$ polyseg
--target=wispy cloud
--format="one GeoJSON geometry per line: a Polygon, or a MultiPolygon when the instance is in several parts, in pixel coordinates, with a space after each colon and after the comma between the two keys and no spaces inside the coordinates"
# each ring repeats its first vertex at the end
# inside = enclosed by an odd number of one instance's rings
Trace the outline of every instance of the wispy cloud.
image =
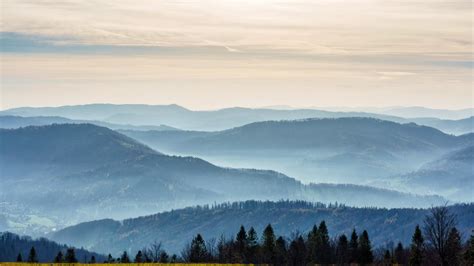
{"type": "Polygon", "coordinates": [[[147,91],[164,101],[186,100],[188,106],[217,105],[218,99],[237,106],[249,102],[249,98],[268,98],[269,102],[255,104],[330,105],[345,105],[344,98],[358,101],[356,105],[397,105],[402,104],[433,105],[451,108],[472,104],[472,2],[468,0],[317,0],[157,0],[153,1],[143,0],[6,0],[0,2],[1,16],[0,20],[2,65],[1,97],[12,106],[56,99],[96,99],[103,102],[110,95],[126,101],[134,97],[127,90],[135,91],[139,85],[144,96],[138,100],[148,103],[147,91]],[[92,93],[99,90],[104,92],[103,99],[92,93]],[[242,96],[233,94],[233,90],[245,90],[242,96]],[[88,98],[80,94],[86,86],[88,98]],[[114,91],[120,90],[123,95],[117,95],[114,91]],[[451,96],[445,95],[448,88],[451,96]]]}

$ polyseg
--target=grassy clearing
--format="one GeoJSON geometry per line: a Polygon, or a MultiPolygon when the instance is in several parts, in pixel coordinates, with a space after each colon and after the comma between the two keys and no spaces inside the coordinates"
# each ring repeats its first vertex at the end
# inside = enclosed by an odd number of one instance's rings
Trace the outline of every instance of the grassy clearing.
{"type": "MultiPolygon", "coordinates": [[[[144,266],[148,266],[175,265],[180,266],[178,265],[199,266],[216,266],[220,265],[239,266],[251,266],[256,264],[230,264],[208,263],[94,263],[93,266],[140,266],[140,265],[144,266]]],[[[0,266],[72,266],[85,265],[92,266],[92,264],[84,263],[38,263],[16,262],[0,262],[0,266]]]]}

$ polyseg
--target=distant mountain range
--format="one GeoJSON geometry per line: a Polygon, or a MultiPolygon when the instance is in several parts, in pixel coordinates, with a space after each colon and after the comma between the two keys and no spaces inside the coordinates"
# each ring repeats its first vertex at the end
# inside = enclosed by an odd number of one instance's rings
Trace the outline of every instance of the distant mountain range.
{"type": "Polygon", "coordinates": [[[407,118],[424,117],[435,117],[443,119],[461,119],[473,116],[474,114],[474,108],[468,108],[456,110],[449,110],[437,109],[422,107],[418,107],[401,107],[391,108],[382,112],[383,114],[398,116],[407,118]]]}
{"type": "MultiPolygon", "coordinates": [[[[321,108],[315,107],[310,109],[321,109],[331,111],[356,112],[365,112],[382,114],[408,118],[433,117],[444,119],[461,119],[473,116],[474,114],[474,108],[469,108],[453,110],[428,108],[419,106],[403,107],[395,106],[390,107],[327,107],[321,108]]],[[[286,107],[285,109],[295,109],[286,107]]],[[[278,108],[284,108],[283,106],[278,108]]]]}
{"type": "Polygon", "coordinates": [[[32,126],[38,126],[56,124],[67,124],[65,123],[74,124],[88,123],[109,128],[115,130],[119,129],[124,130],[155,130],[159,131],[164,130],[179,130],[175,128],[164,125],[152,126],[142,125],[138,126],[126,124],[117,124],[109,123],[101,121],[93,120],[75,120],[57,116],[37,116],[27,117],[4,115],[5,116],[0,115],[0,128],[13,129],[21,127],[32,126]]]}
{"type": "MultiPolygon", "coordinates": [[[[339,118],[337,119],[311,119],[291,121],[275,121],[259,122],[223,131],[211,132],[187,131],[121,131],[121,132],[154,148],[168,153],[197,156],[218,164],[239,167],[258,167],[276,170],[308,182],[332,182],[366,184],[372,181],[416,171],[423,165],[457,149],[472,145],[474,134],[458,136],[448,135],[436,129],[411,123],[402,124],[370,118],[339,118]]],[[[453,186],[460,183],[454,181],[453,186]]],[[[474,176],[471,170],[470,177],[474,176]]]]}
{"type": "Polygon", "coordinates": [[[272,120],[289,120],[313,118],[367,117],[402,123],[412,122],[437,128],[447,133],[460,135],[474,131],[471,109],[458,111],[422,109],[418,112],[421,116],[406,118],[390,114],[403,113],[412,114],[420,108],[403,108],[383,110],[384,113],[352,112],[340,112],[310,109],[254,109],[237,107],[210,111],[193,111],[177,105],[144,105],[132,104],[124,105],[102,104],[90,104],[86,105],[52,107],[40,107],[36,108],[28,107],[17,108],[1,111],[0,115],[23,116],[58,116],[78,120],[96,120],[110,123],[139,126],[144,125],[166,125],[176,128],[187,130],[212,131],[229,129],[251,123],[272,120]],[[463,120],[440,120],[439,118],[447,117],[446,113],[460,113],[452,116],[463,120]]]}
{"type": "Polygon", "coordinates": [[[158,152],[130,138],[110,129],[89,124],[57,124],[48,126],[33,126],[17,129],[0,129],[0,162],[2,186],[0,196],[2,211],[0,215],[0,230],[31,231],[33,227],[50,229],[81,221],[110,217],[119,219],[198,204],[252,199],[263,200],[297,199],[310,201],[337,202],[355,206],[404,207],[423,207],[440,204],[446,200],[437,196],[420,196],[393,191],[353,185],[304,185],[292,178],[274,171],[222,168],[197,158],[169,156],[158,152]]]}
{"type": "MultiPolygon", "coordinates": [[[[368,230],[372,243],[375,247],[387,245],[390,240],[396,244],[399,240],[406,245],[410,242],[416,225],[422,225],[424,217],[429,213],[427,209],[395,209],[355,208],[336,206],[325,207],[319,204],[313,204],[305,202],[265,202],[247,201],[211,207],[202,207],[188,208],[120,221],[108,219],[83,223],[53,233],[48,236],[59,242],[82,246],[101,252],[111,252],[115,254],[126,250],[132,253],[137,250],[150,245],[153,241],[161,242],[166,250],[175,253],[179,253],[185,245],[198,233],[202,234],[206,240],[214,239],[218,240],[222,235],[228,239],[234,237],[240,225],[244,225],[247,229],[254,226],[260,237],[265,226],[270,222],[274,228],[276,233],[289,237],[294,233],[299,232],[305,234],[315,225],[325,219],[331,238],[344,233],[349,236],[353,228],[359,231],[368,230]]],[[[458,223],[457,227],[466,237],[474,227],[474,204],[449,206],[449,210],[457,215],[458,223]]]]}

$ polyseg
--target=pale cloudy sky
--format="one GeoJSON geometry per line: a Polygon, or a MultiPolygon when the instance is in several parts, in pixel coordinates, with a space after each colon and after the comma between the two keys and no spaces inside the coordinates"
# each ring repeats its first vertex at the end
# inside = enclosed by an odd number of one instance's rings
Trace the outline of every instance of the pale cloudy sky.
{"type": "Polygon", "coordinates": [[[87,0],[56,1],[52,0],[1,0],[0,4],[1,56],[1,109],[19,106],[45,106],[99,102],[164,104],[175,103],[196,109],[207,109],[231,106],[258,106],[275,105],[310,106],[366,106],[417,105],[453,109],[473,106],[473,9],[471,0],[205,0],[87,0]]]}

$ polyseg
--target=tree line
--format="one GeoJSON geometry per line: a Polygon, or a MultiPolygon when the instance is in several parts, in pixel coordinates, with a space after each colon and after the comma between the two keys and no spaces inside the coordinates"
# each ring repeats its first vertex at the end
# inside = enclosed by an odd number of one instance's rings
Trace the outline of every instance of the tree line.
{"type": "MultiPolygon", "coordinates": [[[[253,227],[247,229],[242,225],[234,238],[226,239],[223,235],[219,240],[211,239],[206,242],[201,234],[197,234],[184,248],[179,256],[175,254],[170,255],[162,249],[161,244],[157,242],[137,252],[135,256],[131,258],[125,250],[120,257],[114,258],[110,253],[103,263],[149,263],[153,262],[170,263],[179,262],[202,263],[244,263],[298,266],[319,264],[324,265],[348,265],[352,264],[365,265],[440,265],[445,266],[474,265],[474,233],[463,245],[461,236],[456,227],[456,216],[450,213],[447,207],[432,207],[430,214],[426,216],[423,225],[415,227],[410,246],[405,247],[400,243],[391,247],[387,246],[374,249],[371,243],[368,231],[364,229],[360,234],[354,229],[349,236],[341,235],[334,238],[330,238],[325,220],[315,226],[306,234],[295,233],[289,238],[276,235],[271,224],[267,225],[260,238],[253,227]]],[[[65,255],[60,251],[53,260],[57,263],[61,262],[72,263],[77,262],[74,249],[68,248],[65,255]]],[[[38,262],[36,251],[32,246],[26,262],[38,262]]],[[[96,259],[93,255],[88,262],[96,264],[96,259]]],[[[20,253],[16,261],[23,261],[20,253]]]]}

